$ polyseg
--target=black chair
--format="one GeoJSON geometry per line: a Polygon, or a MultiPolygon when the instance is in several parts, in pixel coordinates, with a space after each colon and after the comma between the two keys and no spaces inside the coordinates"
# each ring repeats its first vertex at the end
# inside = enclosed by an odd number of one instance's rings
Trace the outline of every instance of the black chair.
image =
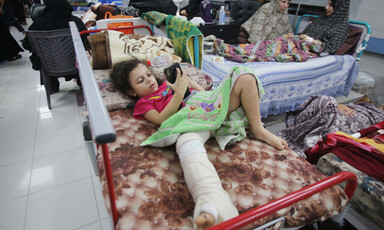
{"type": "Polygon", "coordinates": [[[50,95],[52,94],[52,90],[51,77],[63,77],[78,74],[78,69],[76,66],[76,57],[70,30],[68,29],[57,29],[59,30],[41,31],[26,31],[26,35],[29,41],[33,51],[37,54],[41,62],[40,75],[46,91],[47,100],[49,109],[51,109],[50,95]]]}
{"type": "Polygon", "coordinates": [[[235,24],[239,24],[240,25],[247,21],[260,7],[261,6],[259,2],[260,1],[234,1],[230,3],[230,15],[233,20],[234,20],[235,24]]]}

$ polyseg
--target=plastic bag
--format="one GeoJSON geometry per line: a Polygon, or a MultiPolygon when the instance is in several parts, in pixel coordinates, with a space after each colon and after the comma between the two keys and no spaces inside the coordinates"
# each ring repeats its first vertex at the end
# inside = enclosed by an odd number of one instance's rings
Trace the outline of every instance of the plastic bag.
{"type": "Polygon", "coordinates": [[[352,88],[352,90],[361,94],[366,95],[371,94],[373,91],[375,85],[375,81],[373,77],[371,77],[368,73],[362,72],[360,72],[352,88]]]}
{"type": "MultiPolygon", "coordinates": [[[[116,23],[108,23],[107,25],[108,29],[111,29],[119,27],[132,26],[133,24],[133,22],[118,22],[116,23]]],[[[133,16],[121,15],[117,15],[113,16],[110,12],[106,12],[105,15],[105,19],[125,18],[133,18],[133,16]]],[[[126,34],[131,34],[133,33],[133,29],[126,29],[122,30],[118,30],[126,34]]]]}

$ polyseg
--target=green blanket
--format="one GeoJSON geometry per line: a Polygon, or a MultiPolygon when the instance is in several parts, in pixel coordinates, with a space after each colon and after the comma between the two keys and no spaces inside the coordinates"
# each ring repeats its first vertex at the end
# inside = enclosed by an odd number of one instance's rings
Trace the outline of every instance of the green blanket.
{"type": "Polygon", "coordinates": [[[141,14],[141,18],[147,21],[152,24],[153,24],[159,28],[162,25],[164,25],[167,17],[167,14],[165,14],[155,11],[152,11],[144,13],[141,14]]]}
{"type": "Polygon", "coordinates": [[[153,11],[141,14],[141,18],[158,27],[162,25],[166,24],[167,34],[168,38],[172,39],[175,53],[182,58],[183,62],[187,62],[192,64],[201,68],[202,61],[203,41],[203,35],[201,32],[192,22],[181,19],[172,15],[167,15],[159,12],[153,11]],[[198,46],[195,50],[195,36],[198,40],[198,46]],[[195,63],[195,56],[199,57],[199,63],[195,63]]]}
{"type": "Polygon", "coordinates": [[[209,130],[214,131],[215,137],[221,149],[224,149],[228,143],[232,144],[246,137],[245,128],[248,124],[247,120],[241,107],[234,111],[228,116],[227,115],[229,104],[230,93],[237,78],[241,75],[247,73],[251,73],[257,80],[260,95],[260,99],[264,91],[259,79],[251,69],[245,66],[237,66],[232,68],[220,85],[213,91],[201,91],[196,93],[187,100],[185,107],[162,123],[158,131],[140,144],[143,145],[149,145],[157,147],[164,147],[174,144],[181,133],[205,131],[209,130]]]}
{"type": "Polygon", "coordinates": [[[166,19],[167,33],[167,37],[172,39],[176,55],[180,56],[184,62],[187,62],[199,67],[201,67],[202,59],[202,53],[203,35],[201,32],[192,22],[181,19],[171,15],[168,15],[166,19]],[[195,53],[194,44],[194,37],[197,36],[198,41],[198,53],[195,53]],[[199,63],[195,63],[194,56],[199,55],[199,63]]]}

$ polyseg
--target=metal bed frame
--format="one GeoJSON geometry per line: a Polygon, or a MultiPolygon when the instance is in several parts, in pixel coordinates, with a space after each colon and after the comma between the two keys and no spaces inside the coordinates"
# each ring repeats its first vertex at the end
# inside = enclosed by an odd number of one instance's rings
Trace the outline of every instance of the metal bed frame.
{"type": "MultiPolygon", "coordinates": [[[[113,143],[116,139],[116,134],[112,124],[107,110],[102,99],[96,82],[93,75],[93,72],[87,57],[78,31],[74,22],[70,22],[70,28],[76,54],[78,65],[80,66],[79,71],[83,86],[83,90],[87,107],[92,135],[97,148],[101,147],[106,174],[111,210],[111,217],[113,221],[113,225],[116,226],[118,219],[118,214],[116,206],[116,197],[114,193],[114,186],[112,178],[111,167],[109,156],[108,143],[113,143]]],[[[347,183],[344,190],[349,199],[352,197],[357,185],[357,178],[352,172],[342,172],[305,187],[299,190],[261,206],[257,207],[242,214],[234,218],[209,228],[210,229],[236,229],[247,225],[258,219],[265,217],[283,208],[293,204],[299,201],[307,198],[323,190],[339,184],[346,181],[347,183]]]]}

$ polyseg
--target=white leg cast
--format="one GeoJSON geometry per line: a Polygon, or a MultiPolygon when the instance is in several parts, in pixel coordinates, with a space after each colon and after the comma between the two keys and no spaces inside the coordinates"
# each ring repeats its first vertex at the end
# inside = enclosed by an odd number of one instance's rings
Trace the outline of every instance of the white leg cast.
{"type": "MultiPolygon", "coordinates": [[[[210,132],[200,132],[198,133],[186,133],[181,135],[178,140],[176,146],[176,150],[179,156],[185,179],[195,203],[194,216],[194,220],[202,211],[211,213],[215,218],[216,224],[232,218],[238,215],[238,212],[236,208],[232,203],[227,193],[223,188],[219,177],[214,167],[208,158],[203,144],[210,138],[210,132]]],[[[195,223],[193,228],[196,228],[195,223]]]]}

